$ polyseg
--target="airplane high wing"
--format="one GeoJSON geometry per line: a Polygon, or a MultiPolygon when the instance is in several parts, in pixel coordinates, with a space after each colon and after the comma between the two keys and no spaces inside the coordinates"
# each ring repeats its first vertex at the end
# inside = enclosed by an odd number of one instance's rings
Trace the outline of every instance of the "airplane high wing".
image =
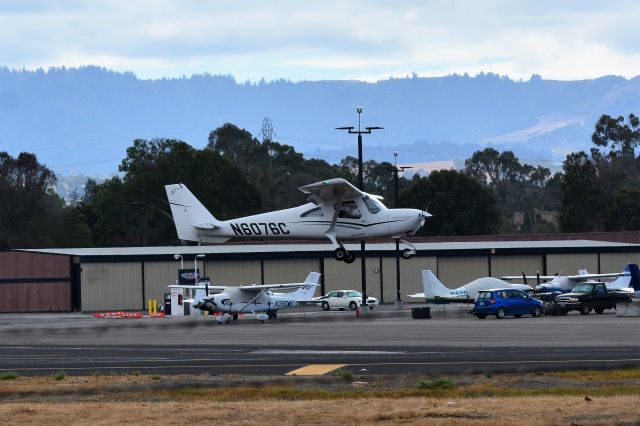
{"type": "Polygon", "coordinates": [[[408,258],[415,253],[415,248],[401,238],[413,235],[423,226],[426,218],[431,216],[428,212],[415,209],[389,209],[383,205],[378,197],[361,191],[342,178],[334,178],[298,188],[306,195],[310,202],[302,206],[223,221],[217,220],[182,183],[165,186],[167,195],[178,236],[182,240],[194,241],[200,243],[219,243],[234,238],[325,239],[329,239],[334,245],[334,259],[351,263],[355,260],[355,254],[347,251],[343,244],[344,240],[364,240],[376,238],[390,238],[397,239],[410,247],[403,250],[403,257],[408,258]]]}
{"type": "Polygon", "coordinates": [[[326,202],[336,202],[346,200],[350,200],[368,195],[368,194],[362,192],[344,179],[340,178],[336,178],[307,185],[299,188],[299,190],[305,194],[310,201],[317,205],[326,202]]]}
{"type": "Polygon", "coordinates": [[[267,319],[277,318],[277,310],[296,307],[308,303],[313,303],[313,296],[320,281],[321,273],[311,272],[303,283],[296,283],[229,286],[211,286],[206,283],[202,285],[170,285],[169,288],[196,289],[196,297],[190,301],[194,308],[214,313],[222,313],[223,315],[217,319],[219,323],[227,323],[230,318],[238,319],[238,313],[251,313],[256,315],[256,319],[263,322],[267,319]],[[287,293],[273,293],[273,290],[295,290],[287,293]],[[214,294],[210,294],[210,290],[220,291],[214,294]]]}

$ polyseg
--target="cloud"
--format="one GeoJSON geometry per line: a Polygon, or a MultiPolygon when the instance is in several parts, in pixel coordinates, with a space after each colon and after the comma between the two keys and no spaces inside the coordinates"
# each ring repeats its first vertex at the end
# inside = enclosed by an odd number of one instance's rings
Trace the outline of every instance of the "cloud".
{"type": "Polygon", "coordinates": [[[56,2],[29,0],[0,5],[0,57],[3,65],[19,68],[94,64],[121,70],[131,70],[143,78],[173,77],[193,73],[233,74],[240,80],[287,78],[295,80],[327,78],[377,79],[392,76],[403,76],[413,71],[421,75],[490,71],[524,79],[537,72],[547,78],[571,79],[596,77],[605,74],[635,76],[640,65],[640,52],[638,47],[640,8],[632,1],[619,1],[613,6],[593,1],[563,1],[514,2],[506,0],[464,1],[342,1],[303,2],[279,0],[268,2],[256,1],[99,0],[93,2],[66,0],[56,2]]]}

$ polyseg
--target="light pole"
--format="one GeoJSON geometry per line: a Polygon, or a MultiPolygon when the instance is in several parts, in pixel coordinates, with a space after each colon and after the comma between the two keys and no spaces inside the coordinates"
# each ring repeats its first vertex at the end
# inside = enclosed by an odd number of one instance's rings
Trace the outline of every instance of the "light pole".
{"type": "MultiPolygon", "coordinates": [[[[395,304],[396,309],[402,309],[401,293],[400,278],[400,256],[399,239],[395,239],[396,253],[396,290],[397,295],[396,299],[395,304]]],[[[394,164],[393,168],[394,176],[394,194],[395,208],[399,208],[398,179],[398,172],[413,168],[408,166],[401,166],[399,169],[397,165],[397,160],[398,152],[394,150],[394,164]]]]}
{"type": "MultiPolygon", "coordinates": [[[[367,130],[361,130],[361,115],[363,108],[357,106],[356,111],[358,115],[358,129],[356,132],[353,126],[341,127],[335,128],[338,130],[347,130],[349,134],[358,134],[358,187],[362,192],[364,189],[363,178],[362,155],[362,134],[371,134],[373,130],[380,130],[384,128],[375,126],[364,128],[367,130]]],[[[366,274],[365,251],[365,241],[362,239],[360,243],[361,247],[361,267],[362,289],[362,306],[366,305],[367,296],[366,289],[366,274]]],[[[341,206],[337,206],[339,209],[341,206]]]]}
{"type": "Polygon", "coordinates": [[[199,281],[199,275],[197,271],[197,259],[205,257],[205,255],[203,254],[199,254],[194,257],[194,270],[195,284],[197,285],[199,281]]]}
{"type": "Polygon", "coordinates": [[[184,265],[183,256],[179,254],[174,254],[174,259],[176,260],[180,259],[181,263],[181,269],[184,269],[184,265]]]}

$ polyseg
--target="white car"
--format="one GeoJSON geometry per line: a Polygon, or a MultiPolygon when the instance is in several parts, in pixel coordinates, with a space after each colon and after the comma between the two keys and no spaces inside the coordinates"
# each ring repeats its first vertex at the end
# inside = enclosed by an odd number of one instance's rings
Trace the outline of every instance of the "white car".
{"type": "MultiPolygon", "coordinates": [[[[359,291],[353,290],[337,290],[330,292],[324,296],[315,298],[315,300],[320,301],[322,309],[326,311],[333,309],[338,309],[342,310],[346,309],[355,310],[362,304],[362,295],[359,291]]],[[[366,304],[372,309],[379,304],[378,299],[374,297],[368,297],[366,304]]]]}

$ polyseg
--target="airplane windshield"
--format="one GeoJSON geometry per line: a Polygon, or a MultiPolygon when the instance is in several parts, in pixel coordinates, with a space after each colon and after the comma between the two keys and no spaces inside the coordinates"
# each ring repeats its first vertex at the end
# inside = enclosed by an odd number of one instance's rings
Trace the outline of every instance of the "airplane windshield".
{"type": "Polygon", "coordinates": [[[371,214],[375,214],[382,210],[382,204],[378,201],[369,197],[364,197],[363,200],[365,205],[371,214]]]}

